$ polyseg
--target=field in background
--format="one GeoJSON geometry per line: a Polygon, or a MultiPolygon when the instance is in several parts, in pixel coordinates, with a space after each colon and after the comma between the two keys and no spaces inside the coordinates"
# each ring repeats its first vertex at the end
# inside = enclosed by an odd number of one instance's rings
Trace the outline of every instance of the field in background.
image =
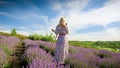
{"type": "Polygon", "coordinates": [[[99,41],[95,42],[87,41],[69,41],[69,55],[66,59],[65,61],[65,65],[57,65],[57,63],[53,62],[54,57],[55,47],[54,39],[52,34],[47,34],[43,36],[43,35],[34,34],[27,37],[27,36],[20,35],[15,32],[17,31],[13,31],[11,34],[7,33],[0,32],[0,67],[3,68],[40,68],[38,67],[45,68],[119,68],[120,66],[120,51],[119,53],[120,42],[118,41],[99,41]],[[111,51],[108,51],[109,50],[111,51]]]}
{"type": "Polygon", "coordinates": [[[92,48],[99,49],[103,49],[115,52],[120,52],[120,41],[98,41],[94,42],[90,41],[69,41],[69,43],[70,45],[82,47],[87,48],[92,48]]]}
{"type": "MultiPolygon", "coordinates": [[[[120,52],[120,41],[95,41],[97,42],[91,41],[69,41],[69,45],[81,47],[88,48],[102,49],[103,49],[115,52],[120,52]]],[[[10,32],[12,33],[8,33],[0,32],[0,35],[11,36],[15,36],[23,40],[24,39],[38,40],[47,41],[51,42],[55,42],[55,40],[53,39],[55,39],[53,34],[52,33],[44,35],[36,34],[32,34],[28,36],[26,36],[18,34],[14,34],[15,33],[13,30],[14,33],[10,32]]],[[[15,32],[17,33],[17,31],[15,32]]]]}

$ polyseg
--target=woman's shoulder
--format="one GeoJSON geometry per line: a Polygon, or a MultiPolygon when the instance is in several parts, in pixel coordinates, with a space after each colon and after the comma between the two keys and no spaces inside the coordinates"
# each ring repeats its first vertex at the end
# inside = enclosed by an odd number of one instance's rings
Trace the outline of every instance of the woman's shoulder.
{"type": "Polygon", "coordinates": [[[68,28],[67,24],[66,26],[65,24],[64,28],[68,28]]]}
{"type": "Polygon", "coordinates": [[[57,25],[56,28],[59,28],[61,26],[57,25]]]}
{"type": "Polygon", "coordinates": [[[57,25],[56,28],[68,28],[68,26],[67,25],[61,26],[57,25]]]}

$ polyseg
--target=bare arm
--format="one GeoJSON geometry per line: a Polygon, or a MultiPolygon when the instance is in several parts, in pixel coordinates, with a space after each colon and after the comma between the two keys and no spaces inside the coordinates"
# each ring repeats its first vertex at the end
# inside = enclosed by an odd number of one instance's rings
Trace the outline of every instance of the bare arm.
{"type": "Polygon", "coordinates": [[[56,35],[57,37],[58,35],[58,33],[53,29],[50,30],[53,31],[56,35]]]}
{"type": "Polygon", "coordinates": [[[54,28],[53,30],[52,28],[51,31],[55,32],[54,28]]]}

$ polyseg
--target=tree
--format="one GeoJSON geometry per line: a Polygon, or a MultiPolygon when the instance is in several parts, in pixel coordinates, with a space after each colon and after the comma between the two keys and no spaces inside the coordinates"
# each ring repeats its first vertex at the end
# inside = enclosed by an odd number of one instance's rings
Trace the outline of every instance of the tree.
{"type": "Polygon", "coordinates": [[[16,29],[14,27],[11,31],[11,35],[16,35],[17,33],[16,29]]]}

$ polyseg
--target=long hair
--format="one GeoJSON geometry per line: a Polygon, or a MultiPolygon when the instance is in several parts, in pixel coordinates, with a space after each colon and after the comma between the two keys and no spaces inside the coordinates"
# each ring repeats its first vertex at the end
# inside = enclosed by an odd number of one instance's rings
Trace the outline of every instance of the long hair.
{"type": "Polygon", "coordinates": [[[65,27],[66,25],[65,20],[62,16],[61,18],[58,25],[56,26],[59,27],[65,27]]]}

